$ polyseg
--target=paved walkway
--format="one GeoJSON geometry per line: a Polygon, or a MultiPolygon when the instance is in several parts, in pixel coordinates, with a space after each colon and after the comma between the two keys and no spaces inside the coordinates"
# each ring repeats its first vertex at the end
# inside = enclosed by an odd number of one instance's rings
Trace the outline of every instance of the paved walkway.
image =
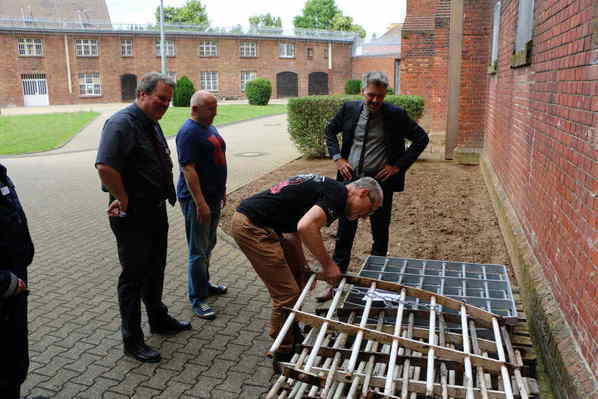
{"type": "MultiPolygon", "coordinates": [[[[245,258],[228,236],[221,233],[212,263],[214,280],[229,286],[229,294],[209,301],[218,313],[217,320],[209,321],[194,318],[186,298],[186,249],[182,216],[178,207],[169,208],[170,232],[164,299],[172,314],[179,318],[192,320],[193,330],[170,338],[150,335],[145,317],[143,326],[149,342],[161,351],[164,360],[157,364],[142,364],[123,356],[119,328],[120,322],[115,288],[119,269],[114,239],[104,215],[107,201],[106,195],[100,192],[98,179],[93,166],[95,150],[51,155],[2,159],[15,183],[29,218],[37,255],[30,269],[30,332],[31,366],[23,394],[42,395],[59,398],[260,398],[269,387],[272,375],[271,362],[263,356],[270,344],[267,334],[270,306],[269,296],[245,258]]],[[[227,144],[231,176],[229,190],[244,184],[298,156],[288,138],[284,118],[279,116],[256,120],[222,129],[227,144]]]]}

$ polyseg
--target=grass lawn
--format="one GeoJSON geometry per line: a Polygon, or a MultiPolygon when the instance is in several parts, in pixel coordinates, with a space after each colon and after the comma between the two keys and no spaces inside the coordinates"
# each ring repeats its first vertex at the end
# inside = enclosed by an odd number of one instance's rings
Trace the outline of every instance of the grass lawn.
{"type": "MultiPolygon", "coordinates": [[[[223,124],[244,120],[261,116],[280,114],[286,113],[287,109],[286,105],[282,104],[272,104],[265,106],[260,106],[241,104],[226,104],[218,106],[218,114],[214,120],[213,124],[217,126],[223,124]]],[[[171,107],[160,121],[160,124],[166,136],[171,136],[176,134],[185,120],[189,118],[190,110],[188,107],[171,107]]]]}
{"type": "Polygon", "coordinates": [[[65,113],[30,115],[4,116],[0,116],[0,154],[18,154],[51,150],[61,145],[77,133],[100,114],[96,112],[72,112],[70,113],[65,113]]]}

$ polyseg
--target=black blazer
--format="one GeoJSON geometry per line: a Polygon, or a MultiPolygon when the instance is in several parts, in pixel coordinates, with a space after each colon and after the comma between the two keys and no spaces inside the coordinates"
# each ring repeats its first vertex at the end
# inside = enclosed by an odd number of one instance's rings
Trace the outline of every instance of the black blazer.
{"type": "MultiPolygon", "coordinates": [[[[398,192],[404,190],[405,173],[423,151],[429,142],[428,134],[414,121],[410,118],[405,110],[392,104],[384,102],[381,109],[383,117],[384,133],[385,142],[387,147],[388,164],[399,167],[400,171],[385,182],[392,191],[398,192]],[[413,143],[405,150],[405,139],[409,139],[413,143]]],[[[360,100],[345,102],[334,118],[327,123],[325,131],[328,152],[331,157],[339,153],[344,159],[348,159],[353,141],[355,130],[364,102],[360,100]],[[340,149],[337,133],[342,133],[342,146],[340,149]]],[[[343,181],[342,177],[339,172],[336,180],[343,181]]]]}

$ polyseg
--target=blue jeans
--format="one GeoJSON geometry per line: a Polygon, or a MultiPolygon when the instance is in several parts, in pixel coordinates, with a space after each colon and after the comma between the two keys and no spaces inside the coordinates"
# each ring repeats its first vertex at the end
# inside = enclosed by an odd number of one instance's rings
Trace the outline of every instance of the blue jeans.
{"type": "Polygon", "coordinates": [[[209,296],[209,266],[211,253],[217,241],[217,229],[220,217],[220,204],[209,204],[211,212],[210,220],[206,223],[201,224],[197,221],[196,214],[196,207],[192,198],[179,200],[185,220],[185,227],[188,246],[188,294],[191,304],[195,307],[200,301],[204,301],[209,296]]]}

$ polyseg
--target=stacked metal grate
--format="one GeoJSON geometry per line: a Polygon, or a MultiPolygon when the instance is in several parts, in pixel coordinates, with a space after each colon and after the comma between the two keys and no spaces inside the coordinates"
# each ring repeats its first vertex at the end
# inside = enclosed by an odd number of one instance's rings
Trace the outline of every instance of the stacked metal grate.
{"type": "MultiPolygon", "coordinates": [[[[377,257],[369,257],[358,276],[344,275],[329,308],[311,314],[299,311],[307,293],[306,289],[293,309],[285,325],[287,329],[296,321],[311,327],[300,350],[289,363],[282,363],[282,374],[271,388],[267,398],[502,398],[530,398],[538,393],[536,380],[526,377],[531,372],[523,363],[520,350],[512,346],[509,326],[515,322],[515,306],[505,266],[467,264],[451,262],[377,257]],[[467,291],[475,288],[481,291],[467,291]]],[[[275,349],[286,332],[284,328],[271,349],[275,349]]]]}

